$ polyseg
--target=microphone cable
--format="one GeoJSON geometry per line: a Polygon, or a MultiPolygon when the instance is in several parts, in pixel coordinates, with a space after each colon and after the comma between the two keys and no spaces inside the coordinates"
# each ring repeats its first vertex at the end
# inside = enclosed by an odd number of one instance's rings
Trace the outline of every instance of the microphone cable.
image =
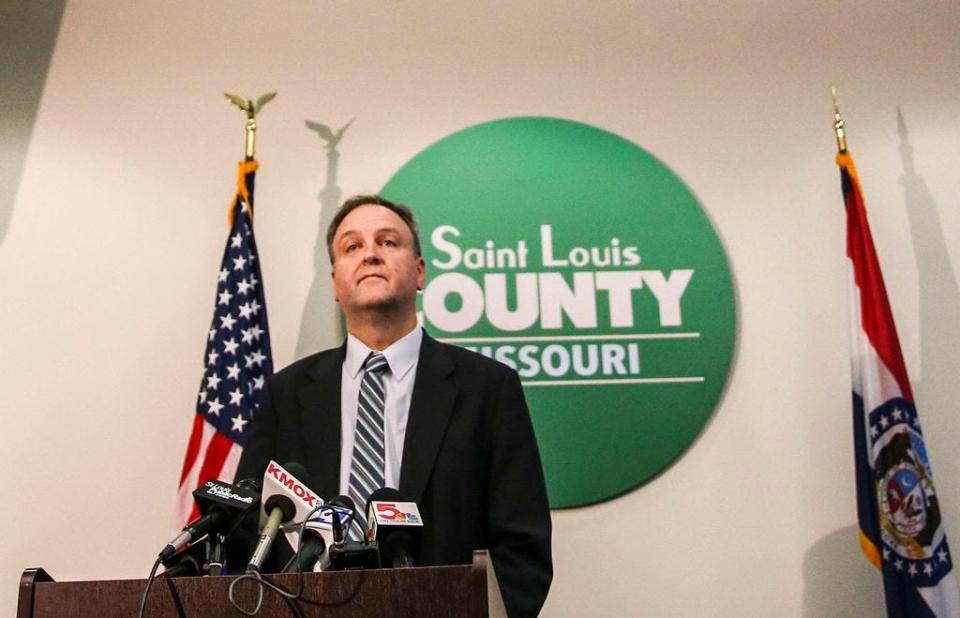
{"type": "Polygon", "coordinates": [[[145,607],[149,592],[156,577],[157,570],[162,562],[162,557],[158,557],[153,566],[148,577],[146,585],[141,600],[138,613],[138,618],[143,618],[145,609],[145,607]]]}
{"type": "MultiPolygon", "coordinates": [[[[255,616],[261,611],[264,595],[264,587],[272,590],[282,597],[295,615],[299,617],[303,615],[297,604],[298,601],[310,605],[319,607],[341,605],[352,601],[358,592],[365,578],[361,572],[354,590],[343,600],[331,603],[323,603],[303,598],[304,588],[304,574],[301,570],[298,574],[298,583],[296,592],[288,590],[264,577],[259,572],[247,573],[241,575],[232,581],[228,589],[228,598],[232,606],[245,616],[255,616]],[[236,598],[235,586],[240,582],[246,580],[253,580],[258,588],[258,596],[256,604],[253,610],[247,610],[241,607],[236,598]]],[[[317,506],[307,514],[303,520],[297,524],[299,530],[299,534],[296,552],[280,571],[284,571],[299,558],[303,548],[305,537],[306,525],[311,518],[324,509],[333,511],[333,516],[339,519],[338,512],[334,505],[328,503],[317,506]]],[[[355,509],[350,508],[348,527],[354,520],[355,509]]]]}
{"type": "MultiPolygon", "coordinates": [[[[247,616],[256,616],[262,607],[264,588],[269,588],[285,599],[296,616],[303,616],[295,602],[301,599],[303,592],[303,572],[298,573],[298,589],[296,593],[289,591],[265,578],[258,572],[242,574],[231,582],[228,591],[228,598],[232,606],[238,611],[247,616]],[[247,610],[241,607],[237,601],[235,588],[240,581],[251,580],[256,582],[258,593],[257,602],[253,610],[247,610]]],[[[326,507],[326,505],[319,505],[309,512],[302,521],[298,523],[299,533],[296,552],[280,571],[283,572],[298,559],[303,549],[306,525],[307,521],[317,513],[326,507]]]]}

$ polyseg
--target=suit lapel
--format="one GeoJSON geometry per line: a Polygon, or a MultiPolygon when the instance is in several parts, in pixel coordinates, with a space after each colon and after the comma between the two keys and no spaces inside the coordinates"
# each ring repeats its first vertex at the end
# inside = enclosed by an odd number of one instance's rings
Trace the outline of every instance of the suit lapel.
{"type": "Polygon", "coordinates": [[[453,412],[457,389],[447,378],[454,370],[454,365],[441,345],[424,333],[421,346],[404,441],[399,490],[407,499],[420,502],[450,418],[453,412]]]}
{"type": "Polygon", "coordinates": [[[342,366],[346,348],[345,344],[339,348],[322,355],[307,372],[309,380],[305,388],[300,391],[299,400],[306,460],[305,465],[311,476],[314,485],[313,489],[326,501],[339,494],[341,419],[341,388],[342,366]]]}

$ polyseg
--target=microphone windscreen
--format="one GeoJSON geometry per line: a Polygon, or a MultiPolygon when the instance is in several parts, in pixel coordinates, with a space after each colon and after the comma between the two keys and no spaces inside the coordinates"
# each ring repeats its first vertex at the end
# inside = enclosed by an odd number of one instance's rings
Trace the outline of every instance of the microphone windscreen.
{"type": "Polygon", "coordinates": [[[370,494],[370,495],[365,506],[365,511],[368,515],[368,520],[369,518],[370,507],[373,502],[384,502],[388,501],[395,502],[404,502],[402,495],[397,489],[389,487],[381,487],[370,494]]]}
{"type": "Polygon", "coordinates": [[[280,494],[275,494],[267,499],[263,506],[269,514],[274,508],[279,508],[283,514],[281,521],[283,523],[293,520],[297,514],[296,506],[293,501],[288,496],[280,494]]]}
{"type": "Polygon", "coordinates": [[[351,511],[355,511],[355,503],[352,498],[346,495],[339,495],[334,498],[328,501],[328,504],[334,505],[342,507],[351,511]]]}
{"type": "Polygon", "coordinates": [[[298,462],[289,462],[283,465],[284,469],[303,483],[306,487],[313,489],[313,480],[304,466],[298,462]]]}
{"type": "Polygon", "coordinates": [[[246,478],[240,480],[235,483],[236,486],[244,489],[260,493],[262,488],[262,484],[261,480],[253,478],[246,478]]]}

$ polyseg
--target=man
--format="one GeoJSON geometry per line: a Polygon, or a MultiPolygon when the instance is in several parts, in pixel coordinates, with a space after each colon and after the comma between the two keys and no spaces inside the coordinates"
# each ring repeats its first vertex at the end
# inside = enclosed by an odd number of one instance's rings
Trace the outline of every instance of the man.
{"type": "Polygon", "coordinates": [[[351,495],[362,510],[368,495],[380,485],[394,487],[419,506],[424,525],[418,565],[471,563],[473,549],[489,548],[509,616],[534,616],[540,611],[552,578],[550,542],[551,524],[540,459],[519,379],[513,370],[493,360],[431,339],[417,323],[415,300],[426,279],[418,232],[411,210],[377,196],[359,196],[345,201],[330,225],[327,236],[335,297],[345,316],[348,335],[344,345],[300,360],[268,379],[253,424],[253,432],[240,461],[237,478],[260,478],[269,460],[304,463],[320,496],[351,495]]]}

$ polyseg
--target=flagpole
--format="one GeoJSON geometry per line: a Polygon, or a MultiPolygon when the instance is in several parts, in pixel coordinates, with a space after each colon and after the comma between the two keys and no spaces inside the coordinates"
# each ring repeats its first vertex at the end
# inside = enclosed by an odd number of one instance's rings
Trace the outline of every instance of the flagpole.
{"type": "Polygon", "coordinates": [[[839,153],[844,154],[847,152],[845,125],[840,113],[837,94],[837,90],[835,85],[831,85],[831,91],[834,113],[834,127],[837,143],[839,153]]]}
{"type": "Polygon", "coordinates": [[[255,117],[256,116],[248,114],[245,127],[245,161],[250,161],[254,160],[255,152],[256,131],[257,127],[255,117]]]}
{"type": "MultiPolygon", "coordinates": [[[[237,198],[252,220],[253,216],[252,190],[254,174],[258,167],[258,163],[255,158],[256,128],[256,116],[262,108],[276,96],[276,91],[262,95],[256,101],[244,98],[234,94],[224,93],[225,98],[244,112],[246,118],[245,127],[245,136],[244,159],[239,166],[237,186],[237,198]]],[[[233,226],[235,201],[230,207],[228,218],[231,227],[233,226]]]]}

